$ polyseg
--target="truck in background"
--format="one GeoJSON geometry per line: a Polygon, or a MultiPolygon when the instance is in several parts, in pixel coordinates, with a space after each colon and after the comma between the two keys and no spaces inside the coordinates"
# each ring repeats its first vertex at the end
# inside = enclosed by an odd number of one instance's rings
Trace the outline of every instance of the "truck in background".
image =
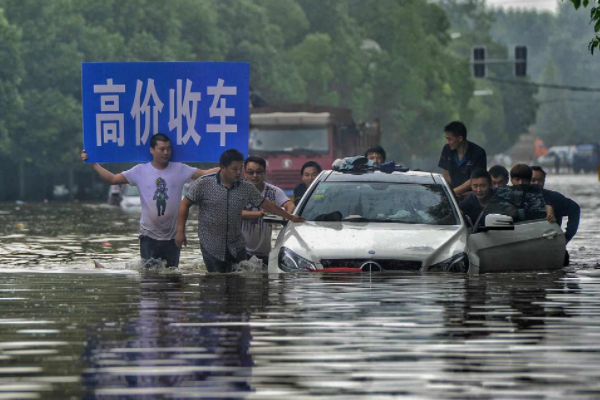
{"type": "Polygon", "coordinates": [[[358,124],[354,121],[351,110],[343,108],[298,104],[252,108],[250,118],[249,154],[263,157],[267,162],[267,181],[281,188],[290,196],[294,188],[301,182],[300,169],[305,162],[314,161],[320,164],[323,169],[329,169],[335,159],[364,153],[367,148],[380,143],[381,135],[379,120],[358,124]]]}

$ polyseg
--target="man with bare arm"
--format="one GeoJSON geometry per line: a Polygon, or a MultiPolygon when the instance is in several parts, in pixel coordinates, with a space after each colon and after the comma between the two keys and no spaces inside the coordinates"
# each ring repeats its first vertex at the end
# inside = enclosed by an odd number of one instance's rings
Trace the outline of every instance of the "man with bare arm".
{"type": "MultiPolygon", "coordinates": [[[[191,167],[181,163],[169,161],[172,154],[171,140],[164,134],[158,133],[152,136],[150,144],[150,152],[153,158],[150,163],[139,164],[123,173],[114,174],[97,163],[91,163],[92,167],[104,181],[112,185],[127,184],[139,187],[142,209],[140,224],[140,255],[143,260],[158,259],[165,259],[168,267],[179,267],[180,248],[176,246],[174,241],[177,230],[177,217],[184,184],[210,172],[215,172],[217,168],[207,171],[191,167]]],[[[81,157],[84,162],[88,157],[86,152],[82,150],[81,157]]]]}
{"type": "Polygon", "coordinates": [[[444,147],[441,154],[438,165],[443,171],[443,175],[457,196],[463,195],[471,191],[471,182],[470,177],[474,170],[479,168],[487,170],[487,158],[485,150],[474,143],[467,140],[467,131],[466,127],[462,122],[454,121],[445,126],[444,133],[447,143],[444,147]]]}

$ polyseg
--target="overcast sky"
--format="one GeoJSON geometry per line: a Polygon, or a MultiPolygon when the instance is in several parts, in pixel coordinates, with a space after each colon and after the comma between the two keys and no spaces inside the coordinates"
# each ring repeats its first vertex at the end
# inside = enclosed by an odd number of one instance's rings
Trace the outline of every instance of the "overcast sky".
{"type": "Polygon", "coordinates": [[[515,8],[528,8],[535,9],[541,11],[550,11],[555,12],[558,6],[559,0],[486,0],[487,5],[492,7],[515,8]]]}

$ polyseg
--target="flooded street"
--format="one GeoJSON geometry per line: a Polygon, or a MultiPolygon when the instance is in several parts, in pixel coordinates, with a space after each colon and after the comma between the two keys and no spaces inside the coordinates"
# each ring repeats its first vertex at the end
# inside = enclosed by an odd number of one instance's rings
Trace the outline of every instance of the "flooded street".
{"type": "Polygon", "coordinates": [[[568,246],[572,265],[558,272],[480,275],[407,273],[388,275],[271,275],[250,272],[227,275],[207,275],[199,256],[195,215],[188,224],[188,247],[183,251],[180,271],[164,270],[139,271],[137,236],[140,216],[124,214],[119,208],[98,204],[0,204],[0,399],[234,399],[393,399],[600,399],[600,184],[596,175],[549,176],[545,187],[573,198],[583,208],[579,232],[568,246]],[[93,261],[98,260],[105,268],[95,269],[93,261]]]}

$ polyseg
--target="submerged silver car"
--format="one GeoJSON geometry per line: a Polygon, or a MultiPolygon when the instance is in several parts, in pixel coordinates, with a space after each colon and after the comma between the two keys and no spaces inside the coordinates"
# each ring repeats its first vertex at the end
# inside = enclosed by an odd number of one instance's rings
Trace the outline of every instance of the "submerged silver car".
{"type": "Polygon", "coordinates": [[[562,267],[565,253],[565,240],[561,227],[542,218],[533,219],[517,218],[518,213],[490,214],[481,219],[485,221],[476,229],[462,216],[451,190],[441,175],[423,172],[400,172],[386,173],[375,171],[351,172],[323,171],[304,195],[295,213],[306,219],[304,223],[288,223],[279,235],[269,257],[268,267],[270,273],[303,271],[318,272],[434,271],[452,271],[473,273],[524,270],[555,269],[562,267]]]}

